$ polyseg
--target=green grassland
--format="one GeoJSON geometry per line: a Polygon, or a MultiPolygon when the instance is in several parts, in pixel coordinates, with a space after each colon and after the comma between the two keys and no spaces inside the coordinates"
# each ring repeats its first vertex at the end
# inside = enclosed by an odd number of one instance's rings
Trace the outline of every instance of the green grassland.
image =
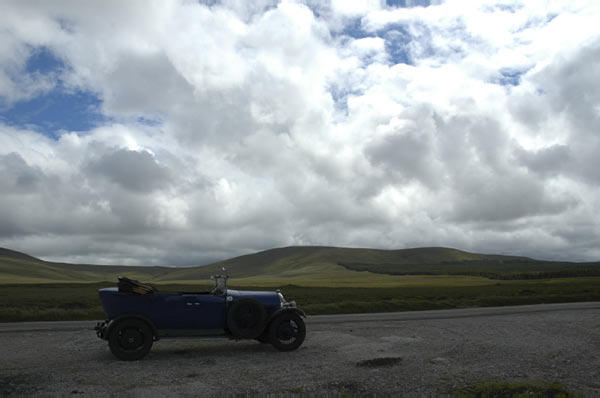
{"type": "Polygon", "coordinates": [[[156,280],[173,268],[163,267],[104,266],[48,262],[17,252],[0,248],[0,284],[11,283],[42,283],[71,282],[90,282],[108,280],[116,280],[117,276],[124,276],[147,280],[156,280]]]}
{"type": "Polygon", "coordinates": [[[474,383],[452,391],[454,398],[494,397],[529,398],[566,398],[579,396],[569,391],[562,385],[558,383],[523,382],[513,383],[502,382],[497,380],[474,383]]]}
{"type": "Polygon", "coordinates": [[[418,310],[600,300],[600,277],[598,263],[576,263],[539,261],[522,257],[477,254],[442,248],[395,250],[350,249],[323,247],[292,247],[271,250],[232,259],[206,266],[186,268],[103,266],[46,262],[22,253],[0,248],[0,321],[100,319],[104,317],[97,294],[99,288],[116,285],[118,275],[152,283],[164,291],[206,291],[209,276],[220,272],[221,266],[226,266],[230,276],[230,287],[253,290],[281,288],[287,299],[295,300],[310,315],[321,314],[418,310]]]}
{"type": "MultiPolygon", "coordinates": [[[[497,281],[488,285],[458,286],[438,281],[428,286],[422,283],[397,287],[312,287],[288,285],[278,285],[287,300],[295,300],[309,315],[345,313],[403,311],[549,303],[560,302],[600,301],[600,276],[587,278],[569,278],[545,280],[511,281],[497,281]]],[[[102,282],[100,283],[6,284],[0,285],[0,322],[101,319],[105,318],[98,297],[98,288],[116,286],[116,282],[102,282]]],[[[206,290],[207,284],[156,284],[159,290],[168,291],[199,291],[206,290]]],[[[250,290],[272,290],[275,286],[245,286],[231,283],[231,288],[250,290]]]]}
{"type": "Polygon", "coordinates": [[[118,275],[156,283],[188,283],[204,281],[211,275],[219,273],[222,266],[226,267],[231,277],[243,283],[274,285],[281,283],[317,286],[404,286],[408,276],[452,276],[455,283],[488,284],[490,279],[538,279],[593,276],[600,276],[600,263],[578,263],[541,261],[523,257],[479,254],[446,248],[427,248],[396,250],[356,249],[328,247],[287,247],[241,256],[205,266],[180,268],[115,266],[55,263],[43,261],[28,255],[0,248],[0,283],[85,282],[115,280],[118,275]]]}

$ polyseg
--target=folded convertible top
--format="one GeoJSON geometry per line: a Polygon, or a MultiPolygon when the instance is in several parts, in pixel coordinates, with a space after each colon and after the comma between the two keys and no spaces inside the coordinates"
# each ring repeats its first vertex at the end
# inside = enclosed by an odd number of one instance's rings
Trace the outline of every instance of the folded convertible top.
{"type": "Polygon", "coordinates": [[[131,279],[124,277],[118,277],[118,288],[119,292],[142,295],[151,294],[158,291],[154,286],[131,279]]]}

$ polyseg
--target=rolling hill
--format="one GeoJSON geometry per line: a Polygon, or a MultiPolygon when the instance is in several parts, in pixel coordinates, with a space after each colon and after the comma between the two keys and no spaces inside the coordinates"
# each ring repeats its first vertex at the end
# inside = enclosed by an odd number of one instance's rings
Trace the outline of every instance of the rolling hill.
{"type": "Polygon", "coordinates": [[[424,278],[446,278],[450,275],[455,277],[453,283],[477,284],[490,283],[490,279],[521,279],[587,276],[600,276],[600,263],[580,263],[541,261],[525,257],[471,253],[454,249],[437,247],[394,250],[361,249],[312,246],[278,248],[241,256],[205,266],[184,268],[73,264],[49,262],[16,251],[0,248],[0,283],[39,283],[115,281],[119,275],[155,283],[206,283],[209,276],[220,272],[222,266],[226,267],[232,280],[239,284],[271,286],[285,284],[328,286],[332,284],[339,286],[397,286],[407,282],[416,283],[424,278]]]}
{"type": "Polygon", "coordinates": [[[40,283],[63,282],[89,282],[115,280],[117,276],[137,277],[143,279],[154,280],[167,273],[172,268],[164,267],[142,267],[107,265],[94,265],[47,262],[23,253],[3,248],[0,248],[0,283],[40,283]]]}

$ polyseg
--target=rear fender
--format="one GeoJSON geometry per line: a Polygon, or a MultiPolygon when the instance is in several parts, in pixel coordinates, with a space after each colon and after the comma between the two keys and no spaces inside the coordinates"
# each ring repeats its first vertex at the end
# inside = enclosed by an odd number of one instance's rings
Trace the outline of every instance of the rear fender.
{"type": "Polygon", "coordinates": [[[144,322],[149,326],[152,331],[154,340],[155,341],[159,340],[158,330],[152,321],[147,317],[143,315],[133,313],[135,314],[124,314],[114,319],[109,321],[106,330],[103,334],[102,339],[108,339],[114,328],[117,324],[124,320],[129,319],[136,319],[140,320],[144,322]]]}

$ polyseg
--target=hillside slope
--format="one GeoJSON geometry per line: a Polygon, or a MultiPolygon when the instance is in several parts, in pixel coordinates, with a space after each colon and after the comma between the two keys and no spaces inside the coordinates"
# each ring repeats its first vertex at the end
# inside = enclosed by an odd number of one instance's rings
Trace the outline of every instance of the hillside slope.
{"type": "Polygon", "coordinates": [[[164,280],[189,279],[195,279],[209,275],[219,270],[223,265],[227,268],[231,276],[241,278],[262,275],[296,276],[317,272],[324,272],[336,269],[341,272],[345,269],[352,271],[367,271],[385,274],[405,274],[418,273],[420,266],[424,264],[437,264],[442,268],[449,263],[470,262],[515,261],[519,260],[525,262],[536,261],[523,257],[478,254],[466,252],[454,249],[437,247],[425,248],[390,250],[355,248],[344,248],[317,246],[295,246],[273,249],[237,257],[230,259],[205,267],[188,268],[174,271],[165,276],[164,280]]]}
{"type": "Polygon", "coordinates": [[[398,282],[401,275],[456,275],[500,279],[521,279],[578,276],[600,276],[600,263],[575,263],[540,261],[525,257],[471,253],[455,249],[438,247],[394,250],[364,249],[311,246],[278,248],[241,256],[205,266],[186,268],[116,266],[73,264],[47,262],[25,254],[6,249],[0,249],[0,283],[84,282],[115,281],[118,275],[158,283],[205,282],[209,276],[221,272],[221,267],[225,266],[231,278],[241,283],[259,284],[264,282],[269,284],[283,282],[298,284],[317,281],[321,285],[325,285],[330,281],[343,281],[347,285],[359,285],[363,281],[369,280],[373,284],[398,282]]]}
{"type": "Polygon", "coordinates": [[[115,280],[119,276],[126,276],[135,278],[153,280],[169,272],[172,268],[164,267],[142,267],[75,264],[47,262],[23,253],[3,248],[0,248],[0,283],[35,283],[58,282],[89,282],[115,280]]]}
{"type": "MultiPolygon", "coordinates": [[[[450,248],[436,247],[390,250],[355,248],[315,247],[286,247],[235,258],[222,262],[238,277],[249,277],[253,275],[277,275],[284,277],[307,275],[312,273],[323,274],[331,273],[342,274],[340,267],[348,271],[358,272],[364,278],[365,272],[393,276],[402,275],[466,275],[497,279],[532,279],[581,276],[600,276],[600,262],[584,263],[543,261],[521,256],[515,256],[472,253],[450,248]]],[[[195,272],[192,268],[186,272],[195,272]]],[[[169,274],[169,278],[175,274],[169,274]]]]}

